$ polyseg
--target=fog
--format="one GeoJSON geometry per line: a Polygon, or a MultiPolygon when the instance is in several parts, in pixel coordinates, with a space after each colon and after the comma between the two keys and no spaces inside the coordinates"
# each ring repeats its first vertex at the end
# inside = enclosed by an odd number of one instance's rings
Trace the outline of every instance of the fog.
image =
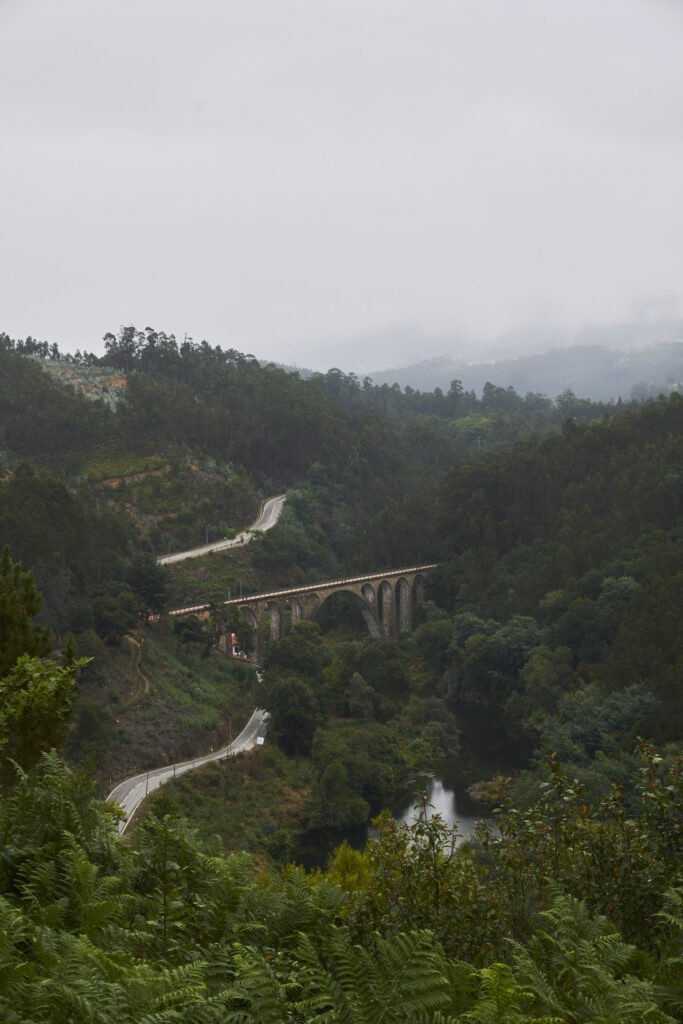
{"type": "Polygon", "coordinates": [[[621,324],[653,325],[683,316],[683,9],[665,0],[377,0],[201,0],[191,5],[175,0],[103,3],[86,0],[1,0],[0,5],[1,240],[0,249],[0,331],[55,341],[64,349],[102,351],[102,334],[128,322],[240,349],[268,359],[321,368],[340,363],[351,369],[411,362],[445,352],[462,356],[536,348],[621,324]]]}

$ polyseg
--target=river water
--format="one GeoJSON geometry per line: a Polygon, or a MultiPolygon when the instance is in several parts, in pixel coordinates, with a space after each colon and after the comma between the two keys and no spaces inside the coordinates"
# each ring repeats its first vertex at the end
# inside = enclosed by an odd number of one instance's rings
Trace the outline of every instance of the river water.
{"type": "MultiPolygon", "coordinates": [[[[464,797],[454,788],[450,788],[443,778],[434,776],[423,781],[426,795],[426,809],[427,819],[438,813],[448,826],[457,826],[459,843],[465,841],[475,829],[477,820],[487,813],[486,808],[478,804],[466,793],[464,797]]],[[[422,815],[424,809],[421,802],[416,804],[411,800],[408,804],[403,806],[396,815],[397,819],[404,823],[411,824],[422,815]]]]}
{"type": "MultiPolygon", "coordinates": [[[[497,774],[509,774],[524,767],[528,760],[530,752],[524,744],[511,738],[507,732],[502,716],[475,708],[461,706],[456,713],[460,734],[460,753],[443,762],[435,774],[420,781],[415,790],[425,792],[428,818],[437,812],[449,826],[457,826],[460,840],[464,841],[474,830],[477,820],[490,814],[490,809],[475,800],[468,791],[474,783],[490,779],[497,774]]],[[[393,810],[400,821],[413,822],[422,811],[413,794],[393,810]]]]}
{"type": "MultiPolygon", "coordinates": [[[[428,817],[438,812],[449,826],[457,826],[460,842],[464,842],[474,829],[477,820],[490,814],[490,809],[472,798],[468,790],[474,783],[490,779],[497,774],[509,774],[526,766],[531,750],[509,736],[501,716],[477,708],[461,707],[456,712],[460,735],[460,749],[459,754],[444,761],[433,775],[417,779],[407,792],[391,809],[396,819],[406,822],[414,821],[420,812],[420,794],[426,793],[428,817]]],[[[308,832],[296,852],[296,859],[307,867],[324,867],[330,854],[343,839],[347,839],[353,847],[363,848],[370,834],[366,827],[341,832],[329,831],[308,832]]]]}

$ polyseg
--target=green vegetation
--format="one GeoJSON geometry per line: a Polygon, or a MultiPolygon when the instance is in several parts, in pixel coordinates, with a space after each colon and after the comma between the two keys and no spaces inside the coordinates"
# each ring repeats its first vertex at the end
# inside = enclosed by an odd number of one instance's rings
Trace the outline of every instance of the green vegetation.
{"type": "Polygon", "coordinates": [[[230,349],[177,341],[171,334],[125,327],[116,336],[107,334],[104,361],[86,354],[64,359],[72,384],[42,371],[41,360],[58,369],[61,358],[55,345],[0,336],[0,450],[6,471],[0,479],[0,535],[24,563],[32,566],[44,598],[44,617],[58,636],[92,630],[115,643],[149,606],[131,578],[131,560],[141,552],[168,552],[226,536],[253,521],[261,497],[289,487],[291,497],[277,537],[269,534],[233,573],[217,558],[208,579],[193,580],[205,567],[174,570],[175,587],[165,583],[166,601],[214,599],[222,587],[284,585],[331,574],[435,558],[435,504],[424,500],[425,494],[438,491],[443,473],[464,456],[510,446],[522,432],[553,430],[566,414],[589,418],[603,415],[609,408],[561,396],[555,403],[541,396],[518,397],[512,390],[487,386],[480,400],[454,382],[448,393],[427,394],[372,384],[335,371],[305,380],[230,349]],[[103,362],[117,375],[120,397],[112,407],[91,390],[88,376],[103,362]],[[79,366],[85,375],[82,392],[74,389],[79,366]]]}
{"type": "Polygon", "coordinates": [[[455,854],[439,821],[419,822],[410,829],[380,822],[380,837],[363,855],[341,848],[327,877],[289,869],[280,875],[257,873],[244,853],[221,857],[171,814],[150,815],[126,843],[115,836],[112,810],[95,802],[86,777],[65,773],[54,754],[43,758],[38,771],[22,776],[0,801],[4,854],[0,888],[3,969],[0,975],[0,1011],[5,1021],[216,1022],[346,1021],[445,1024],[540,1021],[669,1024],[681,1019],[681,890],[673,887],[680,818],[676,812],[680,774],[666,774],[653,751],[643,750],[643,810],[627,820],[614,799],[595,816],[582,809],[579,794],[555,773],[543,802],[521,821],[511,808],[501,819],[500,836],[484,835],[473,848],[455,854]]]}
{"type": "Polygon", "coordinates": [[[270,711],[269,746],[278,745],[262,758],[248,760],[248,776],[252,783],[258,767],[257,784],[251,784],[251,805],[243,799],[244,773],[210,769],[194,779],[172,784],[166,790],[205,835],[216,830],[216,821],[232,820],[220,829],[221,835],[264,833],[262,821],[279,822],[274,840],[267,825],[262,852],[277,863],[285,863],[300,839],[306,847],[321,837],[366,824],[371,817],[404,791],[406,783],[458,748],[456,721],[435,689],[435,675],[410,671],[409,665],[419,666],[420,660],[411,638],[398,643],[340,639],[338,633],[325,638],[316,622],[302,622],[268,652],[264,680],[252,699],[270,711]],[[229,808],[214,807],[216,789],[229,808]],[[280,776],[279,796],[274,782],[280,776]]]}
{"type": "Polygon", "coordinates": [[[307,760],[287,757],[275,744],[268,744],[224,761],[210,763],[196,773],[179,778],[158,791],[141,810],[143,814],[173,814],[191,822],[201,840],[214,848],[218,845],[225,854],[247,851],[258,864],[284,866],[293,858],[297,837],[307,829],[312,768],[307,760]]]}
{"type": "Polygon", "coordinates": [[[443,562],[433,577],[433,598],[452,613],[439,626],[441,636],[430,662],[441,670],[451,699],[504,709],[511,728],[525,733],[542,751],[554,750],[596,796],[611,780],[623,785],[633,769],[631,750],[639,734],[661,743],[679,742],[682,713],[680,678],[683,665],[682,602],[683,543],[680,468],[683,463],[683,400],[675,394],[669,400],[648,404],[637,414],[627,411],[608,421],[582,426],[568,420],[562,432],[539,440],[520,441],[513,450],[459,463],[445,478],[439,515],[443,562]]]}
{"type": "MultiPolygon", "coordinates": [[[[55,347],[0,337],[0,536],[11,545],[0,568],[0,741],[4,757],[0,804],[0,1019],[12,1022],[347,1022],[453,1024],[530,1021],[670,1024],[683,1014],[680,729],[683,401],[677,396],[628,410],[598,406],[565,393],[554,400],[487,385],[480,399],[453,382],[447,395],[379,387],[333,370],[308,381],[235,352],[127,327],[106,339],[107,361],[122,377],[116,403],[91,399],[47,375],[31,355],[59,363],[55,347]],[[385,814],[376,819],[377,838],[360,851],[342,843],[323,872],[285,866],[301,837],[339,835],[384,808],[401,786],[454,749],[458,738],[454,713],[463,702],[504,713],[510,729],[536,746],[535,762],[520,778],[489,783],[499,813],[464,847],[438,817],[403,827],[385,814]],[[218,604],[228,588],[272,586],[427,559],[441,561],[415,632],[394,643],[358,634],[351,607],[342,600],[268,649],[263,682],[215,649],[219,631],[245,625],[218,604]],[[267,747],[166,786],[124,841],[116,834],[116,811],[93,798],[119,776],[225,744],[258,703],[273,714],[267,747]],[[247,549],[165,572],[154,552],[246,525],[263,494],[289,489],[287,510],[279,526],[247,549]],[[209,617],[164,621],[169,604],[196,596],[212,605],[209,617]],[[66,737],[67,758],[93,769],[67,771],[53,750],[66,737]],[[177,813],[197,818],[201,837],[177,813]]],[[[69,366],[94,365],[94,356],[77,356],[69,366]]]]}
{"type": "Polygon", "coordinates": [[[229,659],[215,649],[210,633],[203,630],[195,642],[185,643],[162,623],[128,636],[116,651],[109,650],[93,635],[87,651],[93,661],[80,673],[78,701],[68,747],[68,756],[79,764],[94,760],[98,777],[105,788],[129,774],[189,758],[212,747],[218,749],[245,724],[259,699],[253,667],[229,659]]]}
{"type": "Polygon", "coordinates": [[[36,587],[32,572],[23,572],[21,564],[11,559],[9,547],[5,545],[0,561],[0,678],[6,674],[15,664],[21,655],[34,656],[46,655],[50,650],[49,634],[46,627],[36,625],[33,620],[41,608],[42,598],[36,587]]]}

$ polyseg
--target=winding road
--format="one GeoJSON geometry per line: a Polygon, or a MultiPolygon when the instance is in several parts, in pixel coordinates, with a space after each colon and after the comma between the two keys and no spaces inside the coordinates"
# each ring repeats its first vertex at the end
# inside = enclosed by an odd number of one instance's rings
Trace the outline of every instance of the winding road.
{"type": "Polygon", "coordinates": [[[218,552],[245,545],[252,540],[254,534],[264,532],[275,526],[280,517],[287,496],[283,494],[268,499],[264,502],[259,516],[255,522],[232,539],[225,539],[188,550],[162,556],[157,559],[159,564],[171,564],[180,562],[190,558],[203,556],[214,552],[218,552]]]}
{"type": "Polygon", "coordinates": [[[126,817],[119,822],[118,829],[120,835],[125,832],[137,809],[147,795],[161,786],[170,779],[176,778],[194,769],[210,762],[223,759],[254,747],[263,741],[269,717],[268,712],[262,709],[256,709],[246,725],[236,739],[219,750],[197,758],[144,772],[131,777],[118,784],[107,797],[107,801],[119,803],[126,817]]]}
{"type": "MultiPolygon", "coordinates": [[[[263,741],[270,713],[262,709],[256,709],[245,727],[236,739],[219,750],[190,760],[143,772],[122,781],[108,794],[107,801],[120,804],[125,816],[118,824],[119,835],[124,833],[140,804],[147,796],[171,778],[175,778],[212,761],[219,760],[250,749],[263,741]]],[[[268,499],[263,503],[260,514],[255,523],[236,537],[158,558],[158,564],[170,564],[247,544],[253,539],[255,534],[269,530],[278,522],[287,496],[283,494],[268,499]]]]}

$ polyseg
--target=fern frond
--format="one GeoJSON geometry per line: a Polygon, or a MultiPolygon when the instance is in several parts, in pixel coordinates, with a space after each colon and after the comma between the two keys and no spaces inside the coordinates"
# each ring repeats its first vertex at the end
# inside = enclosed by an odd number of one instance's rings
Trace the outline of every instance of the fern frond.
{"type": "Polygon", "coordinates": [[[672,1020],[658,1005],[656,992],[649,979],[636,978],[626,972],[634,960],[635,948],[627,944],[604,917],[590,915],[585,905],[572,897],[557,895],[550,910],[543,914],[553,927],[547,931],[537,932],[526,948],[518,945],[513,946],[513,964],[515,981],[520,984],[537,1013],[550,1013],[564,1020],[614,1022],[618,1024],[639,1024],[646,1021],[655,1024],[671,1024],[672,1020]]]}
{"type": "Polygon", "coordinates": [[[285,1008],[286,1002],[283,990],[272,968],[258,951],[242,946],[235,945],[234,952],[236,971],[236,978],[234,983],[226,992],[233,1006],[232,1012],[226,1016],[226,1021],[235,1022],[253,1022],[253,1024],[280,1024],[285,1018],[285,1008]]]}

